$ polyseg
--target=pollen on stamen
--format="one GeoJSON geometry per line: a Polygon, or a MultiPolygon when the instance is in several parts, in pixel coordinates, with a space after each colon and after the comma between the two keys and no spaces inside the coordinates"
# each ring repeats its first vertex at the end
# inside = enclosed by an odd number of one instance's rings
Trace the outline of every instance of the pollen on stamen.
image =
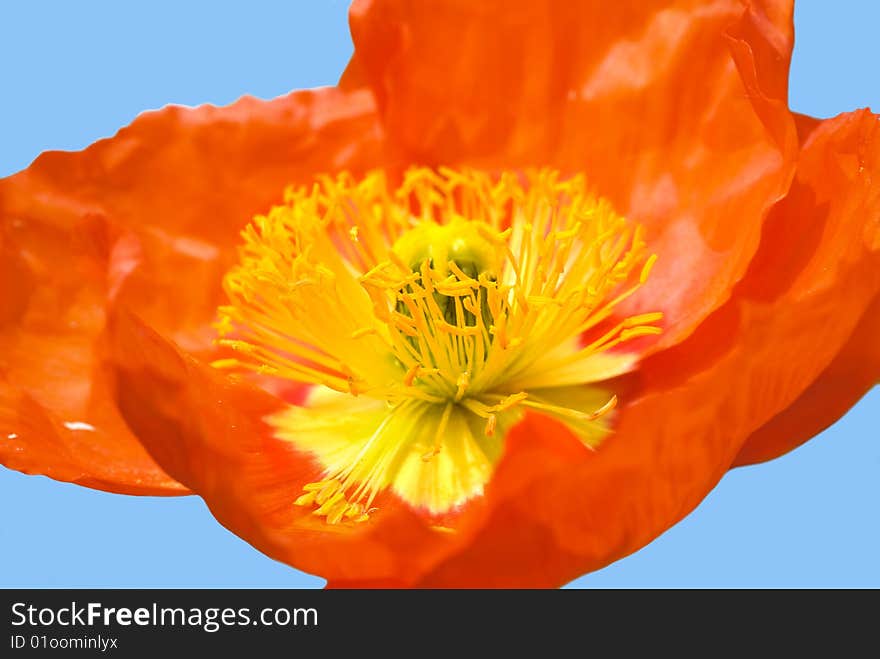
{"type": "Polygon", "coordinates": [[[349,174],[322,178],[313,186],[286,190],[283,203],[245,229],[240,263],[223,280],[230,303],[218,309],[219,344],[235,351],[237,358],[214,361],[216,368],[247,370],[300,382],[323,394],[266,419],[279,437],[310,453],[324,467],[320,479],[291,494],[291,501],[332,525],[369,520],[377,494],[389,488],[414,508],[441,515],[481,493],[501,453],[506,433],[526,412],[549,416],[562,422],[591,449],[609,435],[618,397],[600,382],[633,366],[635,358],[618,352],[626,341],[661,333],[662,313],[639,313],[620,320],[617,308],[646,282],[657,258],[647,251],[643,231],[615,213],[608,202],[590,193],[582,175],[567,180],[550,170],[492,176],[482,171],[410,169],[396,189],[380,171],[358,180],[349,174]]]}
{"type": "Polygon", "coordinates": [[[592,421],[601,418],[616,408],[618,401],[618,397],[614,394],[608,401],[607,403],[593,412],[588,414],[586,419],[592,421]]]}
{"type": "Polygon", "coordinates": [[[418,376],[421,369],[421,365],[415,362],[409,369],[404,377],[403,384],[408,387],[412,386],[415,379],[418,376]]]}

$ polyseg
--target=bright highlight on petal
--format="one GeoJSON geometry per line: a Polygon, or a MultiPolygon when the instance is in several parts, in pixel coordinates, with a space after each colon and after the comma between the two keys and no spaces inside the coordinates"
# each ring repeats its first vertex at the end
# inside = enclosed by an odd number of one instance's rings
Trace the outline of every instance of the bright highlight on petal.
{"type": "Polygon", "coordinates": [[[292,406],[268,419],[279,437],[314,455],[324,468],[324,476],[291,499],[332,523],[368,520],[376,496],[388,488],[411,506],[439,515],[480,494],[501,454],[506,432],[526,410],[560,419],[590,448],[598,444],[609,431],[608,420],[617,398],[594,384],[630,369],[634,357],[610,350],[628,339],[658,333],[659,312],[615,319],[615,307],[646,281],[655,258],[647,253],[640,228],[617,216],[607,202],[589,193],[582,176],[563,180],[553,171],[495,177],[475,171],[413,169],[391,190],[384,174],[376,171],[358,182],[348,175],[322,179],[311,189],[287,190],[284,204],[255,219],[244,232],[239,264],[224,279],[230,305],[220,308],[220,343],[238,351],[240,357],[214,363],[219,367],[252,369],[316,386],[303,406],[292,406]]]}

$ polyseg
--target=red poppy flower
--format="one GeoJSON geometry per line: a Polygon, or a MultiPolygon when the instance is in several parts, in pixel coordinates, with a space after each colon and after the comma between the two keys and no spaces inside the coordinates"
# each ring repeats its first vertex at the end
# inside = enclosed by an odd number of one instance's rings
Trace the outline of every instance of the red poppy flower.
{"type": "Polygon", "coordinates": [[[401,0],[361,0],[350,11],[356,53],[337,88],[296,92],[269,102],[245,98],[228,107],[170,108],[142,115],[131,126],[79,153],[45,153],[28,169],[0,183],[0,461],[12,468],[115,492],[202,496],[221,523],[269,555],[343,586],[547,586],[560,584],[636,550],[687,514],[732,466],[773,458],[798,445],[839,417],[880,378],[880,122],[866,110],[822,121],[792,114],[787,106],[787,74],[793,39],[791,3],[782,0],[636,3],[437,2],[429,12],[401,0]]]}

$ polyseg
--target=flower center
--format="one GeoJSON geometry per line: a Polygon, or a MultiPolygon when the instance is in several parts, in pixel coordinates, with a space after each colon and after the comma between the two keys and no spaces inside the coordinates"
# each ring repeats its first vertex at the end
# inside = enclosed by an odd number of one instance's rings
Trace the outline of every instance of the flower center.
{"type": "Polygon", "coordinates": [[[655,259],[647,254],[640,230],[615,214],[608,203],[589,194],[581,177],[563,180],[549,170],[529,175],[525,184],[510,172],[496,179],[480,172],[418,169],[408,172],[399,188],[390,191],[383,173],[374,172],[358,182],[348,175],[323,180],[311,189],[287,190],[285,204],[258,218],[243,233],[241,261],[223,281],[231,303],[220,308],[220,343],[240,353],[238,358],[221,360],[214,365],[274,374],[313,386],[305,406],[293,406],[267,419],[279,437],[312,454],[324,469],[320,479],[305,486],[296,503],[332,523],[367,520],[378,497],[389,491],[412,506],[439,516],[482,491],[502,451],[505,433],[528,410],[561,420],[590,448],[610,432],[608,420],[617,398],[595,384],[630,369],[633,358],[612,348],[632,337],[659,333],[657,312],[617,320],[614,307],[643,284],[655,259]]]}
{"type": "Polygon", "coordinates": [[[390,273],[376,268],[361,279],[364,286],[374,288],[380,297],[388,294],[396,301],[390,320],[405,341],[393,343],[392,349],[401,365],[411,364],[407,371],[408,377],[439,400],[460,402],[468,390],[474,391],[472,379],[484,368],[498,327],[503,323],[507,308],[499,297],[496,273],[503,254],[499,254],[499,245],[484,237],[492,235],[491,227],[482,222],[456,219],[444,226],[431,221],[423,222],[404,234],[394,245],[391,252],[397,271],[390,273]]]}
{"type": "MultiPolygon", "coordinates": [[[[480,222],[455,221],[446,225],[438,225],[433,222],[423,222],[402,236],[391,249],[413,273],[412,280],[396,293],[396,311],[406,317],[415,320],[412,300],[422,300],[431,312],[425,320],[433,326],[435,319],[448,328],[455,327],[458,332],[470,332],[481,335],[490,343],[494,337],[485,330],[493,325],[493,317],[488,302],[487,290],[482,281],[494,283],[497,279],[499,257],[497,247],[483,236],[492,235],[490,226],[480,222]],[[431,300],[426,300],[430,289],[431,300]]],[[[410,336],[410,342],[418,351],[419,343],[417,336],[410,336]]]]}

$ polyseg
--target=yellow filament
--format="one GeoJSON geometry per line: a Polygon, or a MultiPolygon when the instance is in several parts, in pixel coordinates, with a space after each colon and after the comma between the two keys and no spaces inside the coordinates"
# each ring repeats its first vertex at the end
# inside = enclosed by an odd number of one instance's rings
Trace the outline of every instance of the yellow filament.
{"type": "Polygon", "coordinates": [[[337,394],[270,419],[280,435],[314,454],[325,467],[324,479],[305,486],[294,502],[333,524],[367,519],[377,493],[389,487],[413,505],[438,514],[479,493],[499,453],[504,432],[526,410],[558,418],[592,447],[606,434],[616,397],[592,386],[586,399],[580,389],[632,367],[632,357],[607,352],[629,340],[659,333],[660,312],[615,319],[615,310],[646,281],[657,257],[647,252],[642,230],[617,215],[606,201],[589,193],[583,177],[563,179],[550,170],[493,177],[483,171],[411,169],[395,190],[380,171],[358,180],[348,174],[321,178],[315,186],[287,189],[283,203],[245,228],[239,262],[223,280],[229,303],[219,309],[219,342],[237,354],[214,362],[215,367],[249,369],[325,388],[337,394]],[[362,409],[357,421],[345,420],[362,409]],[[302,432],[286,432],[296,423],[302,432]]]}

